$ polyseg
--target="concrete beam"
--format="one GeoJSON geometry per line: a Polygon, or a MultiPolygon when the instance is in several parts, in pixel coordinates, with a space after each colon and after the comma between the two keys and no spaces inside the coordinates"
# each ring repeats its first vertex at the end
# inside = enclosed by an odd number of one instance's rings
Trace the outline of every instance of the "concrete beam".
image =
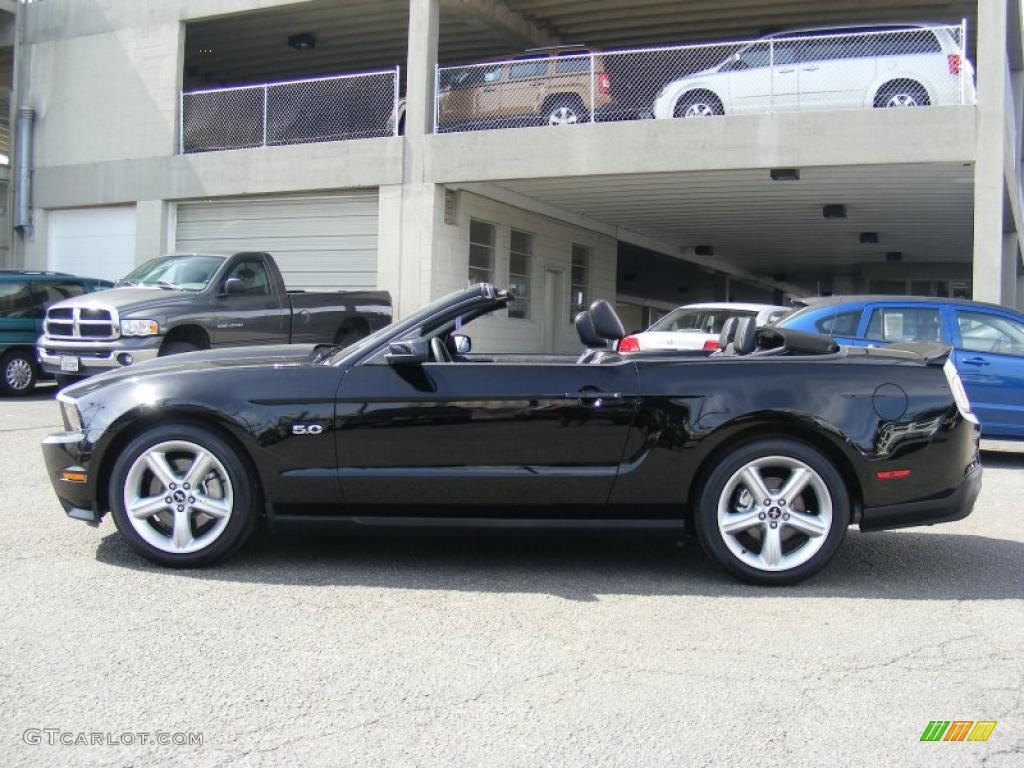
{"type": "Polygon", "coordinates": [[[13,15],[17,13],[18,4],[16,0],[0,0],[0,12],[4,12],[13,15]]]}
{"type": "Polygon", "coordinates": [[[438,183],[707,170],[878,164],[973,162],[975,155],[976,110],[972,107],[958,106],[910,110],[861,110],[732,116],[725,120],[654,120],[580,125],[565,129],[542,127],[429,135],[427,178],[438,183]]]}
{"type": "Polygon", "coordinates": [[[285,194],[292,192],[372,187],[388,184],[401,184],[403,175],[403,140],[399,138],[376,138],[361,140],[249,149],[39,168],[34,171],[34,204],[38,209],[130,203],[141,200],[173,200],[257,194],[285,194]]]}
{"type": "Polygon", "coordinates": [[[441,0],[442,10],[448,15],[472,25],[485,28],[510,43],[511,47],[524,49],[557,45],[563,41],[557,36],[552,34],[518,12],[514,11],[502,0],[441,0]]]}

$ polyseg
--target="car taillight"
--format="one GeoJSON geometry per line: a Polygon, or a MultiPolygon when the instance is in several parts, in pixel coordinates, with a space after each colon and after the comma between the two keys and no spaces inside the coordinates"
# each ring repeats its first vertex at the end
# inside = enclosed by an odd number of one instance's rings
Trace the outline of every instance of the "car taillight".
{"type": "Polygon", "coordinates": [[[634,336],[628,336],[623,338],[618,342],[617,351],[621,353],[627,353],[638,352],[640,348],[638,339],[634,336]]]}
{"type": "Polygon", "coordinates": [[[948,54],[947,59],[949,72],[951,75],[958,76],[961,71],[961,55],[956,53],[954,54],[948,54]]]}
{"type": "Polygon", "coordinates": [[[947,359],[943,366],[943,370],[957,406],[958,410],[965,419],[974,423],[978,423],[977,417],[973,414],[971,405],[967,394],[962,382],[954,365],[952,359],[947,359]]]}
{"type": "Polygon", "coordinates": [[[718,340],[708,340],[704,342],[703,349],[705,351],[714,351],[718,350],[720,345],[718,340]]]}
{"type": "Polygon", "coordinates": [[[609,94],[611,91],[611,80],[610,75],[606,72],[600,72],[597,76],[596,86],[598,91],[603,94],[609,94]]]}

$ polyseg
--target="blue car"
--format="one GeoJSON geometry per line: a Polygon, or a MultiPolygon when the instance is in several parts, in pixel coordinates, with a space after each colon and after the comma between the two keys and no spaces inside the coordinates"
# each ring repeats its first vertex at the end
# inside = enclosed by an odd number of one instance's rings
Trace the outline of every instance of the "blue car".
{"type": "Polygon", "coordinates": [[[859,346],[880,346],[893,342],[916,341],[937,341],[953,346],[952,359],[965,387],[974,412],[980,421],[984,438],[1024,440],[1024,314],[1000,306],[958,299],[884,296],[838,296],[815,300],[776,323],[780,327],[830,335],[840,344],[859,346]]]}

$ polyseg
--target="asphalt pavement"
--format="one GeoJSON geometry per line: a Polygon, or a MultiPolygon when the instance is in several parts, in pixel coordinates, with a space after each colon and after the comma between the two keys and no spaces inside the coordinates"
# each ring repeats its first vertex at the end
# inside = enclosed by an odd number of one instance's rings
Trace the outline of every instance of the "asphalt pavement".
{"type": "Polygon", "coordinates": [[[147,564],[122,542],[109,518],[96,528],[65,518],[45,476],[38,441],[60,423],[50,389],[32,398],[0,402],[0,766],[655,766],[1024,765],[1024,449],[986,451],[984,488],[974,514],[964,521],[928,528],[865,534],[852,529],[834,563],[809,583],[782,589],[755,588],[734,582],[702,555],[696,544],[661,538],[481,535],[277,538],[261,534],[230,562],[207,570],[178,572],[147,564]],[[931,720],[998,721],[986,742],[921,742],[921,735],[931,720]]]}

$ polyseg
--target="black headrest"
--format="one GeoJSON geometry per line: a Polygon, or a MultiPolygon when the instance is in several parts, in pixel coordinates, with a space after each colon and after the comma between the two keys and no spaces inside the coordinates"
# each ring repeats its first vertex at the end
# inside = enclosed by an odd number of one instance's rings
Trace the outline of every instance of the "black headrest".
{"type": "Polygon", "coordinates": [[[723,350],[727,348],[728,344],[733,342],[735,337],[737,322],[737,317],[729,317],[723,324],[719,339],[719,349],[723,350]]]}
{"type": "Polygon", "coordinates": [[[733,345],[734,352],[738,355],[744,355],[749,354],[754,351],[756,338],[756,325],[755,318],[751,317],[739,318],[737,323],[733,345]]]}
{"type": "Polygon", "coordinates": [[[825,335],[778,328],[761,328],[756,331],[757,348],[762,349],[770,349],[784,347],[787,353],[810,355],[815,354],[833,354],[839,350],[839,345],[830,337],[825,335]]]}
{"type": "Polygon", "coordinates": [[[609,302],[599,298],[590,305],[589,312],[596,334],[606,340],[617,341],[627,336],[625,330],[615,310],[609,302]]]}
{"type": "Polygon", "coordinates": [[[597,333],[589,311],[581,311],[575,316],[574,323],[581,342],[585,347],[593,349],[607,347],[607,341],[597,333]]]}

